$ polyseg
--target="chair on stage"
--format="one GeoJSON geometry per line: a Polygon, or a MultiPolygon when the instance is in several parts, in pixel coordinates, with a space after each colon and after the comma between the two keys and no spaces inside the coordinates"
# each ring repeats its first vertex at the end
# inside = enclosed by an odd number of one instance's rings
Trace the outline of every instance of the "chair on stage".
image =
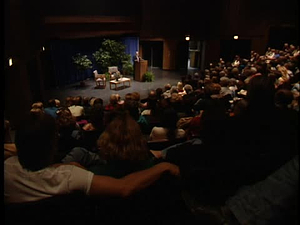
{"type": "Polygon", "coordinates": [[[106,86],[106,78],[104,74],[98,74],[98,72],[99,71],[95,70],[92,72],[94,73],[94,77],[96,84],[96,88],[105,88],[106,86]]]}
{"type": "Polygon", "coordinates": [[[120,73],[117,66],[110,66],[112,67],[108,67],[108,72],[110,75],[110,80],[115,80],[116,79],[115,75],[117,74],[121,74],[120,73]]]}

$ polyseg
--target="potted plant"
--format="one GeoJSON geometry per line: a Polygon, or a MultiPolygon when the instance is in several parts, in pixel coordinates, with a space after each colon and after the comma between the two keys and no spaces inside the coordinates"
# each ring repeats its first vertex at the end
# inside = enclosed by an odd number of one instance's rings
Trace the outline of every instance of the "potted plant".
{"type": "MultiPolygon", "coordinates": [[[[76,54],[76,55],[72,57],[73,62],[75,65],[80,74],[82,74],[85,70],[90,69],[92,68],[92,64],[91,60],[86,56],[88,55],[82,55],[79,53],[76,54]]],[[[80,83],[81,86],[84,86],[85,84],[83,80],[80,83]]]]}
{"type": "Polygon", "coordinates": [[[155,77],[153,72],[152,71],[148,71],[144,74],[143,79],[143,80],[147,82],[151,82],[155,80],[154,79],[155,77]]]}
{"type": "Polygon", "coordinates": [[[102,71],[103,73],[107,72],[109,66],[121,66],[123,61],[128,61],[128,57],[130,60],[130,55],[125,54],[125,45],[120,42],[114,40],[106,39],[102,42],[100,49],[93,53],[93,56],[98,66],[102,71]]]}
{"type": "Polygon", "coordinates": [[[122,70],[124,75],[132,75],[134,71],[133,64],[131,62],[131,57],[129,54],[125,56],[126,58],[126,60],[123,60],[122,63],[122,70]]]}

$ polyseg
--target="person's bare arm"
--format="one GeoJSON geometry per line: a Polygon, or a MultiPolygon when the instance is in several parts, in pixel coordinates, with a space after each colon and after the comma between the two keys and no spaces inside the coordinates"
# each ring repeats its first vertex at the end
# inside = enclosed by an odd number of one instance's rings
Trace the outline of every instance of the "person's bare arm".
{"type": "Polygon", "coordinates": [[[167,173],[167,172],[175,176],[179,176],[180,174],[179,167],[173,164],[168,163],[164,162],[156,165],[149,169],[132,173],[120,179],[112,178],[113,177],[94,175],[91,186],[90,190],[89,195],[106,196],[117,196],[125,198],[138,191],[146,188],[152,184],[160,178],[162,174],[167,173]]]}

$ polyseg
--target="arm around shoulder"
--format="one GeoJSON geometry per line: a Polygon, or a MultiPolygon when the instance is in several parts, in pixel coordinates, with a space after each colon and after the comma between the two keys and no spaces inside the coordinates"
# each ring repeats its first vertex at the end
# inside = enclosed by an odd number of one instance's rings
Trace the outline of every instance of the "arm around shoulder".
{"type": "Polygon", "coordinates": [[[170,163],[164,162],[156,165],[148,169],[132,173],[122,178],[118,179],[106,176],[94,175],[91,186],[89,194],[92,196],[93,195],[107,197],[112,196],[121,197],[125,198],[141,190],[146,188],[152,184],[160,178],[162,174],[166,173],[170,173],[171,175],[178,176],[180,175],[179,167],[170,163]]]}

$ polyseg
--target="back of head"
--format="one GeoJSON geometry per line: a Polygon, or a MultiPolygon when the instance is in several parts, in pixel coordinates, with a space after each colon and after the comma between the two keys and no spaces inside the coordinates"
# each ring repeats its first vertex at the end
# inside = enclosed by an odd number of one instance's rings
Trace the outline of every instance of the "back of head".
{"type": "Polygon", "coordinates": [[[137,101],[130,99],[125,99],[124,105],[124,109],[127,110],[132,118],[136,121],[138,120],[140,115],[139,114],[139,103],[137,101]]]}
{"type": "Polygon", "coordinates": [[[48,107],[56,107],[56,103],[55,99],[50,99],[48,102],[48,107]]]}
{"type": "Polygon", "coordinates": [[[55,119],[48,114],[44,114],[36,115],[31,114],[25,116],[22,122],[16,131],[15,140],[16,146],[18,150],[18,156],[20,164],[25,168],[29,170],[34,171],[40,170],[50,165],[53,161],[56,145],[56,128],[55,119]]]}
{"type": "Polygon", "coordinates": [[[193,91],[193,87],[189,84],[186,84],[184,87],[184,89],[188,95],[190,93],[193,91]]]}
{"type": "Polygon", "coordinates": [[[140,99],[140,94],[137,92],[132,92],[132,96],[131,96],[133,100],[138,101],[139,103],[140,99]]]}
{"type": "Polygon", "coordinates": [[[95,103],[97,104],[94,104],[92,108],[91,107],[90,121],[97,130],[102,130],[104,125],[103,118],[104,118],[104,114],[103,105],[99,103],[95,103]]]}
{"type": "Polygon", "coordinates": [[[210,83],[204,86],[206,87],[204,89],[205,93],[207,96],[216,95],[220,94],[221,86],[218,84],[214,83],[210,83]]]}
{"type": "Polygon", "coordinates": [[[93,103],[93,105],[94,105],[98,104],[103,105],[103,99],[99,98],[96,98],[93,103]]]}
{"type": "Polygon", "coordinates": [[[257,110],[261,110],[259,109],[264,108],[272,107],[274,104],[274,100],[275,88],[273,79],[267,76],[259,75],[254,75],[256,76],[252,77],[247,87],[247,97],[249,101],[249,107],[255,109],[251,106],[258,106],[257,110]]]}
{"type": "Polygon", "coordinates": [[[82,103],[82,97],[80,96],[76,96],[74,99],[74,104],[77,105],[81,105],[82,103]]]}
{"type": "Polygon", "coordinates": [[[282,89],[278,90],[275,94],[275,102],[276,106],[281,107],[288,107],[288,105],[292,103],[293,99],[293,95],[292,91],[291,91],[287,89],[282,89]]]}
{"type": "Polygon", "coordinates": [[[137,162],[148,158],[148,151],[145,140],[140,129],[140,127],[134,119],[127,113],[122,113],[117,116],[106,128],[99,138],[97,142],[100,152],[99,152],[102,158],[108,160],[108,161],[113,160],[121,161],[124,160],[133,162],[137,162]]]}
{"type": "Polygon", "coordinates": [[[110,99],[110,104],[115,105],[118,103],[118,95],[114,94],[111,94],[110,99]]]}
{"type": "Polygon", "coordinates": [[[164,87],[165,91],[166,91],[171,89],[171,85],[168,83],[167,85],[166,83],[164,87]]]}

